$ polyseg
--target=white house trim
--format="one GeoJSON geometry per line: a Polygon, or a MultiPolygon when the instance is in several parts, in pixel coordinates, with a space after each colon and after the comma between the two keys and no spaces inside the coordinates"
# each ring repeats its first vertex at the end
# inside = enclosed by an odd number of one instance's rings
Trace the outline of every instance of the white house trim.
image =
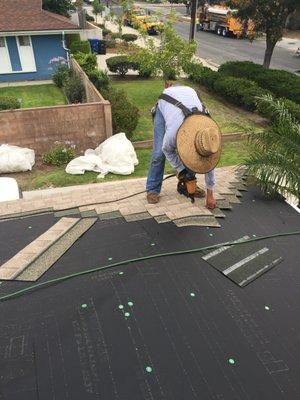
{"type": "Polygon", "coordinates": [[[4,37],[4,47],[0,47],[0,74],[12,73],[12,67],[6,39],[6,37],[4,37]]]}
{"type": "Polygon", "coordinates": [[[0,36],[17,36],[28,35],[32,36],[39,35],[58,35],[63,33],[61,32],[64,32],[68,34],[75,33],[79,33],[83,30],[81,29],[76,29],[72,30],[58,30],[38,31],[22,31],[16,32],[18,31],[10,32],[0,32],[0,36]]]}
{"type": "Polygon", "coordinates": [[[30,35],[18,35],[16,38],[16,41],[18,49],[21,66],[22,72],[37,72],[35,58],[33,50],[32,42],[31,37],[30,35]],[[29,41],[30,45],[28,46],[21,46],[19,40],[19,36],[25,36],[29,38],[29,41]]]}

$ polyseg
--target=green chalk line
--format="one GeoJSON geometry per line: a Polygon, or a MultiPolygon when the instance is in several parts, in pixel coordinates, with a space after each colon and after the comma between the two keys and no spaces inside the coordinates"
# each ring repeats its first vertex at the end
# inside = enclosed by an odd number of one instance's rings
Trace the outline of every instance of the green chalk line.
{"type": "Polygon", "coordinates": [[[195,253],[218,248],[224,246],[234,246],[257,241],[274,238],[288,236],[299,235],[300,231],[296,231],[294,232],[278,233],[273,235],[257,237],[238,242],[235,241],[222,243],[195,249],[185,250],[178,251],[166,253],[162,253],[131,259],[118,262],[112,264],[99,267],[71,274],[56,278],[37,284],[28,287],[0,297],[0,302],[2,302],[15,298],[19,297],[27,293],[35,290],[41,288],[53,285],[77,277],[119,266],[141,261],[163,257],[172,256],[195,253]]]}

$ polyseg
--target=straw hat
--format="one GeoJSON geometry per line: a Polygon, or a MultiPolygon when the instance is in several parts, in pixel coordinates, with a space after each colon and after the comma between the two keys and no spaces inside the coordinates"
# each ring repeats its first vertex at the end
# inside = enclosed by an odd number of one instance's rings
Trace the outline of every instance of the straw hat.
{"type": "Polygon", "coordinates": [[[187,168],[196,173],[206,173],[213,169],[218,163],[221,153],[221,134],[218,126],[211,118],[205,115],[200,115],[194,114],[185,119],[177,134],[177,151],[182,162],[187,168]]]}

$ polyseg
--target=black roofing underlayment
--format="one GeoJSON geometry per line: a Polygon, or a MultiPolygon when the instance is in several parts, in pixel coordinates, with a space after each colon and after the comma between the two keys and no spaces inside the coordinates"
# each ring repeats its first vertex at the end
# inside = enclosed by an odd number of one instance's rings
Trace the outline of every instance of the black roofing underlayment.
{"type": "MultiPolygon", "coordinates": [[[[259,400],[300,399],[300,344],[299,291],[300,271],[299,258],[300,236],[292,236],[259,242],[259,248],[267,247],[273,254],[284,259],[281,263],[242,289],[202,259],[200,254],[182,255],[141,262],[73,279],[0,304],[0,400],[7,400],[112,400],[259,400]]],[[[127,223],[121,218],[99,221],[66,252],[43,276],[39,282],[70,273],[126,259],[162,252],[206,246],[247,236],[251,237],[299,230],[300,218],[297,212],[283,202],[263,200],[255,188],[244,194],[243,203],[235,205],[233,211],[227,211],[221,228],[186,227],[178,228],[173,223],[159,224],[153,219],[127,223]]],[[[0,222],[0,264],[4,262],[50,227],[56,220],[52,214],[13,221],[0,222]]],[[[0,286],[0,296],[31,285],[23,282],[3,282],[0,286]]]]}

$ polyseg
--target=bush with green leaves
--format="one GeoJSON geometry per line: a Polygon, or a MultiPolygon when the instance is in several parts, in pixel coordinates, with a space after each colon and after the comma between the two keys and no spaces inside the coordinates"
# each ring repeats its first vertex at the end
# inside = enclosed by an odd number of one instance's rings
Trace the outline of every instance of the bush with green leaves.
{"type": "Polygon", "coordinates": [[[85,101],[85,89],[81,79],[76,73],[73,73],[65,82],[63,88],[63,90],[67,98],[70,103],[81,103],[85,101]]]}
{"type": "Polygon", "coordinates": [[[207,67],[202,67],[202,71],[200,75],[198,80],[195,80],[200,83],[204,86],[208,88],[210,90],[215,90],[214,86],[216,81],[218,80],[220,76],[218,72],[211,69],[207,67]]]}
{"type": "Polygon", "coordinates": [[[0,111],[4,110],[19,109],[21,105],[17,98],[12,96],[0,96],[0,111]]]}
{"type": "Polygon", "coordinates": [[[286,108],[282,100],[275,100],[269,95],[258,99],[259,106],[262,101],[262,107],[267,107],[273,118],[269,127],[262,132],[251,134],[249,140],[250,148],[248,157],[245,162],[249,174],[255,176],[259,185],[266,194],[275,196],[278,192],[282,195],[294,195],[300,201],[300,178],[300,123],[293,118],[286,108]]]}
{"type": "Polygon", "coordinates": [[[108,90],[102,92],[103,97],[109,101],[110,101],[112,110],[112,117],[113,133],[125,132],[128,138],[132,137],[133,132],[137,125],[139,118],[139,109],[134,105],[130,101],[127,96],[125,91],[109,87],[108,90]]]}
{"type": "Polygon", "coordinates": [[[70,48],[72,43],[75,42],[79,42],[81,41],[80,34],[78,33],[74,34],[68,34],[66,35],[66,39],[67,47],[70,48]]]}
{"type": "Polygon", "coordinates": [[[94,70],[89,72],[88,75],[89,79],[100,92],[104,89],[107,89],[109,85],[110,81],[110,79],[107,73],[103,71],[94,69],[96,70],[94,70]]]}
{"type": "Polygon", "coordinates": [[[104,37],[105,37],[109,35],[111,35],[112,31],[107,28],[103,26],[103,27],[99,26],[102,24],[98,24],[99,27],[101,27],[102,31],[103,38],[104,37]]]}
{"type": "Polygon", "coordinates": [[[109,34],[110,38],[113,39],[120,39],[122,38],[122,34],[121,34],[118,32],[113,32],[109,34]]]}
{"type": "Polygon", "coordinates": [[[91,53],[89,54],[79,52],[74,55],[74,56],[76,60],[85,72],[88,73],[93,70],[97,68],[97,57],[96,55],[91,53]]]}
{"type": "Polygon", "coordinates": [[[95,20],[95,18],[89,14],[87,12],[86,14],[86,21],[90,22],[94,22],[95,20]]]}
{"type": "Polygon", "coordinates": [[[71,53],[74,54],[78,53],[79,52],[85,54],[89,54],[91,53],[91,49],[89,41],[73,41],[70,46],[71,53]]]}
{"type": "Polygon", "coordinates": [[[137,65],[126,56],[121,55],[123,56],[118,56],[112,57],[106,60],[106,62],[107,66],[110,71],[111,72],[116,73],[122,76],[125,76],[129,69],[136,69],[137,65]]]}
{"type": "Polygon", "coordinates": [[[136,40],[137,40],[138,36],[136,34],[132,34],[128,33],[126,34],[122,34],[121,37],[124,41],[128,42],[132,42],[136,40]]]}
{"type": "Polygon", "coordinates": [[[200,82],[200,78],[203,72],[203,66],[200,62],[194,61],[188,61],[187,63],[183,65],[183,71],[188,77],[191,81],[196,82],[200,82]]]}
{"type": "Polygon", "coordinates": [[[254,111],[256,108],[256,97],[264,95],[269,93],[269,92],[259,87],[255,82],[247,80],[247,79],[224,76],[218,74],[218,79],[214,83],[213,87],[216,92],[221,95],[228,101],[239,106],[243,106],[250,111],[254,111]]]}
{"type": "Polygon", "coordinates": [[[68,163],[73,159],[75,158],[75,151],[72,149],[68,149],[62,146],[58,146],[51,149],[43,155],[43,163],[49,165],[59,166],[64,165],[68,163]]]}
{"type": "Polygon", "coordinates": [[[219,69],[220,73],[228,76],[232,76],[240,78],[245,78],[256,82],[259,86],[272,92],[275,96],[284,97],[297,103],[300,103],[300,77],[290,72],[284,71],[283,70],[267,69],[261,65],[248,61],[235,61],[233,62],[228,62],[222,65],[219,69]]]}
{"type": "Polygon", "coordinates": [[[68,78],[68,77],[72,75],[72,72],[67,65],[59,65],[54,73],[52,77],[52,79],[54,83],[57,87],[62,88],[65,82],[68,78]]]}

